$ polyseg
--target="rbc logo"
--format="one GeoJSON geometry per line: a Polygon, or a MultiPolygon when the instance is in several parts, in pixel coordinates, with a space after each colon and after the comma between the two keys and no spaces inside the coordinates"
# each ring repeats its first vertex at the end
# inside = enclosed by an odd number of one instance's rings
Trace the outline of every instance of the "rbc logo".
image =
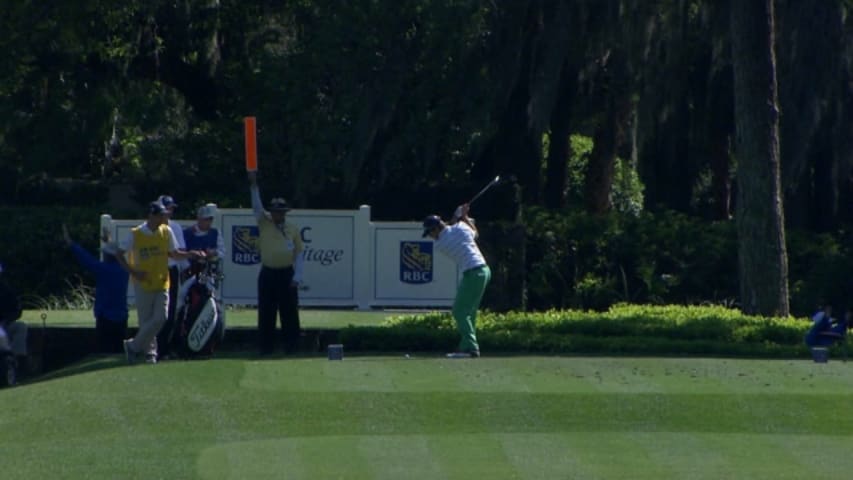
{"type": "Polygon", "coordinates": [[[259,231],[257,226],[232,226],[232,260],[235,264],[244,265],[252,265],[260,263],[260,257],[258,245],[259,239],[259,231]]]}
{"type": "Polygon", "coordinates": [[[433,242],[403,241],[400,247],[400,281],[404,283],[413,284],[423,284],[432,282],[433,266],[433,242]]]}

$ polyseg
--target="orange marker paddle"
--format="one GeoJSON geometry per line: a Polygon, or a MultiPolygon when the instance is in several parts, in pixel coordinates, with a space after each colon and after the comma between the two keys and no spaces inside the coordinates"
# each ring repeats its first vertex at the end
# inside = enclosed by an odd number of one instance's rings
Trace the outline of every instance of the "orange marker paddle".
{"type": "Polygon", "coordinates": [[[245,162],[247,171],[257,171],[257,155],[256,132],[256,117],[244,117],[245,143],[245,162]]]}

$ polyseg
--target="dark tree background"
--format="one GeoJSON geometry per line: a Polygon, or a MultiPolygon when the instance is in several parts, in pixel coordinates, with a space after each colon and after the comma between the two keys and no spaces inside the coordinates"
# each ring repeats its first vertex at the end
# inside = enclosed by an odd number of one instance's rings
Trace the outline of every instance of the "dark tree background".
{"type": "MultiPolygon", "coordinates": [[[[379,219],[416,219],[428,211],[446,212],[497,174],[514,178],[524,206],[595,215],[679,212],[712,223],[755,212],[756,220],[774,226],[765,233],[777,247],[761,268],[773,268],[773,289],[783,295],[785,228],[821,234],[843,231],[853,218],[853,0],[774,0],[777,93],[768,85],[747,88],[735,81],[746,66],[763,61],[771,52],[742,49],[736,26],[750,15],[744,2],[700,0],[403,0],[396,2],[317,0],[96,0],[85,2],[3,1],[0,13],[0,206],[98,205],[118,215],[134,214],[139,205],[167,190],[189,207],[211,200],[225,206],[246,206],[241,120],[246,115],[257,116],[262,189],[285,196],[300,208],[352,208],[367,203],[379,219]],[[778,154],[748,148],[742,107],[746,94],[753,103],[778,97],[778,154]]],[[[750,299],[748,309],[768,311],[750,299]]]]}

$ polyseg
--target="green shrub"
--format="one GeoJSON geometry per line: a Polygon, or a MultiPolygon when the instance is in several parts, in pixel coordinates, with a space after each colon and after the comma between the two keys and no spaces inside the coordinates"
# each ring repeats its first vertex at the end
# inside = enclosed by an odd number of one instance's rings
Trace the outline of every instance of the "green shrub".
{"type": "MultiPolygon", "coordinates": [[[[556,310],[537,312],[482,313],[477,320],[478,336],[483,349],[492,352],[528,352],[584,354],[679,355],[683,354],[700,355],[784,357],[809,355],[802,338],[810,325],[809,319],[760,317],[744,315],[737,310],[720,306],[694,306],[617,304],[606,311],[556,310]]],[[[414,351],[451,350],[459,338],[450,313],[431,313],[390,317],[381,327],[350,327],[341,331],[341,338],[349,349],[375,351],[414,351]]]]}
{"type": "Polygon", "coordinates": [[[617,302],[669,303],[724,302],[737,297],[736,264],[736,240],[733,226],[730,222],[710,223],[673,212],[654,213],[644,212],[637,216],[614,214],[593,217],[582,212],[555,212],[532,207],[525,212],[528,228],[528,282],[530,306],[537,309],[560,308],[604,309],[617,302]]]}

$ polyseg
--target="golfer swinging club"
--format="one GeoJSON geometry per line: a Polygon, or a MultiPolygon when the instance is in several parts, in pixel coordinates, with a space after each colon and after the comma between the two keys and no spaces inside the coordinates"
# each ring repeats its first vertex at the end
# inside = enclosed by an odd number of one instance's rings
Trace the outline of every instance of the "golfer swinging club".
{"type": "Polygon", "coordinates": [[[436,249],[452,259],[463,272],[462,278],[458,286],[452,310],[461,338],[457,352],[447,354],[447,358],[476,358],[481,355],[475,331],[477,312],[485,289],[491,277],[491,272],[476,242],[478,232],[473,222],[468,216],[470,202],[456,208],[453,221],[449,224],[444,223],[438,215],[429,215],[423,222],[423,237],[431,237],[435,242],[436,249]]]}

